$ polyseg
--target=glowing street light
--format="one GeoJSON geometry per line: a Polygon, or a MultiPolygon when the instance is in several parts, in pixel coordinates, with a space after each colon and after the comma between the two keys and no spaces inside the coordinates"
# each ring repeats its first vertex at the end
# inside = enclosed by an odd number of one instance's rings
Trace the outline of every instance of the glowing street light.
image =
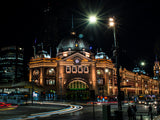
{"type": "Polygon", "coordinates": [[[109,22],[113,22],[114,20],[111,16],[109,19],[109,22]]]}
{"type": "Polygon", "coordinates": [[[140,62],[141,66],[145,66],[145,62],[141,62],[141,64],[140,62]]]}
{"type": "Polygon", "coordinates": [[[97,19],[96,16],[90,16],[89,19],[89,21],[91,24],[96,23],[97,19]]]}
{"type": "Polygon", "coordinates": [[[114,27],[115,26],[115,22],[114,18],[109,18],[109,25],[110,27],[114,27]]]}
{"type": "Polygon", "coordinates": [[[118,48],[117,44],[116,35],[115,22],[115,18],[114,17],[110,17],[109,20],[109,27],[113,28],[114,41],[115,46],[114,44],[115,49],[117,46],[118,48]]]}

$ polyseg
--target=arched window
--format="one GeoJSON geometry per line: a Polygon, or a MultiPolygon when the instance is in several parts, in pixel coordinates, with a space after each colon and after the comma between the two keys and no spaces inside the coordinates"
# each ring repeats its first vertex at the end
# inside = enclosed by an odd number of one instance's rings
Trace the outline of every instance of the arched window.
{"type": "Polygon", "coordinates": [[[97,69],[97,74],[100,75],[104,74],[103,70],[99,69],[97,69]]]}
{"type": "Polygon", "coordinates": [[[71,90],[83,90],[88,88],[88,85],[84,82],[79,80],[76,80],[72,81],[70,84],[69,82],[68,88],[71,90]]]}
{"type": "Polygon", "coordinates": [[[71,66],[66,66],[66,73],[71,73],[71,66]]]}
{"type": "Polygon", "coordinates": [[[46,74],[49,75],[55,75],[55,71],[54,68],[49,68],[48,70],[47,68],[46,74]]]}
{"type": "Polygon", "coordinates": [[[77,73],[77,66],[72,66],[72,73],[77,73]]]}
{"type": "Polygon", "coordinates": [[[88,66],[84,66],[84,73],[89,73],[89,69],[88,66]]]}
{"type": "Polygon", "coordinates": [[[83,67],[82,66],[78,66],[78,73],[83,73],[83,67]]]}
{"type": "Polygon", "coordinates": [[[46,81],[46,85],[55,85],[55,80],[53,79],[47,79],[46,81]]]}
{"type": "Polygon", "coordinates": [[[40,73],[38,69],[36,69],[33,71],[33,75],[39,75],[39,73],[40,73]]]}

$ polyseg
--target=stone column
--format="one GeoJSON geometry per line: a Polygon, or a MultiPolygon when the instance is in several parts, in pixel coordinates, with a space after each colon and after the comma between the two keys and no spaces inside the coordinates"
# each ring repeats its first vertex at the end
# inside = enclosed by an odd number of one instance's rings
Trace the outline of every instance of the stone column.
{"type": "Polygon", "coordinates": [[[109,69],[108,68],[104,68],[104,84],[105,82],[104,87],[104,93],[105,97],[107,95],[109,95],[109,69]],[[108,71],[105,70],[108,69],[108,71]]]}
{"type": "Polygon", "coordinates": [[[115,72],[113,68],[112,75],[112,85],[113,95],[115,95],[115,78],[116,70],[115,72]]]}
{"type": "Polygon", "coordinates": [[[29,82],[32,82],[32,71],[33,71],[30,67],[29,74],[29,82]]]}
{"type": "Polygon", "coordinates": [[[92,85],[92,89],[95,90],[95,94],[97,95],[98,93],[96,81],[96,73],[97,75],[96,71],[96,67],[95,63],[92,63],[91,66],[91,73],[92,85]]]}
{"type": "Polygon", "coordinates": [[[142,84],[142,94],[144,94],[144,89],[143,91],[144,88],[143,83],[144,85],[144,80],[143,79],[141,80],[142,82],[141,86],[142,84]]]}
{"type": "Polygon", "coordinates": [[[59,94],[61,95],[64,95],[64,66],[62,64],[61,66],[59,62],[59,72],[58,81],[59,85],[58,83],[59,88],[58,86],[59,90],[59,94]]]}
{"type": "Polygon", "coordinates": [[[40,68],[40,85],[44,86],[42,85],[44,85],[43,74],[43,68],[40,68]]]}

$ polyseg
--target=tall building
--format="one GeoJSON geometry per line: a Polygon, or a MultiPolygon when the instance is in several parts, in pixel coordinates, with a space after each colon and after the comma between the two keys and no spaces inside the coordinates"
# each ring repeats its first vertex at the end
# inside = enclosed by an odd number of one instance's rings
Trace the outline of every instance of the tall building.
{"type": "MultiPolygon", "coordinates": [[[[29,81],[34,82],[37,86],[41,86],[46,94],[46,98],[50,94],[54,93],[56,95],[60,98],[82,100],[86,100],[92,97],[99,96],[113,96],[118,94],[116,74],[116,69],[115,65],[109,57],[102,51],[94,55],[90,50],[89,44],[81,38],[79,38],[72,34],[71,36],[65,38],[61,41],[57,47],[57,53],[56,58],[46,57],[50,55],[44,50],[40,52],[41,54],[36,55],[30,60],[29,65],[29,81]]],[[[123,91],[126,96],[131,96],[140,95],[151,94],[158,95],[159,91],[158,81],[153,79],[146,75],[133,72],[120,68],[121,84],[121,91],[123,91]]]]}
{"type": "Polygon", "coordinates": [[[22,81],[24,81],[24,65],[23,52],[23,48],[16,46],[9,46],[5,47],[2,47],[0,51],[0,77],[1,75],[0,83],[8,83],[12,84],[22,81]]]}

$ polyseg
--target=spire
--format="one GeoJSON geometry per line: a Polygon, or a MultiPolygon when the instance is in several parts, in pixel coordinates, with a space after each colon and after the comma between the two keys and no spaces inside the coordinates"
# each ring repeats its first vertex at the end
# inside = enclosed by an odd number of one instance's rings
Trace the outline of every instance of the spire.
{"type": "Polygon", "coordinates": [[[73,13],[72,16],[72,31],[74,28],[73,17],[73,13]]]}
{"type": "Polygon", "coordinates": [[[156,61],[158,61],[157,54],[156,56],[156,61]]]}
{"type": "Polygon", "coordinates": [[[71,35],[75,35],[76,34],[74,30],[74,26],[73,17],[73,13],[72,16],[72,24],[71,35]]]}
{"type": "Polygon", "coordinates": [[[33,45],[34,55],[35,58],[36,56],[36,47],[37,41],[37,37],[35,37],[33,45]]]}

